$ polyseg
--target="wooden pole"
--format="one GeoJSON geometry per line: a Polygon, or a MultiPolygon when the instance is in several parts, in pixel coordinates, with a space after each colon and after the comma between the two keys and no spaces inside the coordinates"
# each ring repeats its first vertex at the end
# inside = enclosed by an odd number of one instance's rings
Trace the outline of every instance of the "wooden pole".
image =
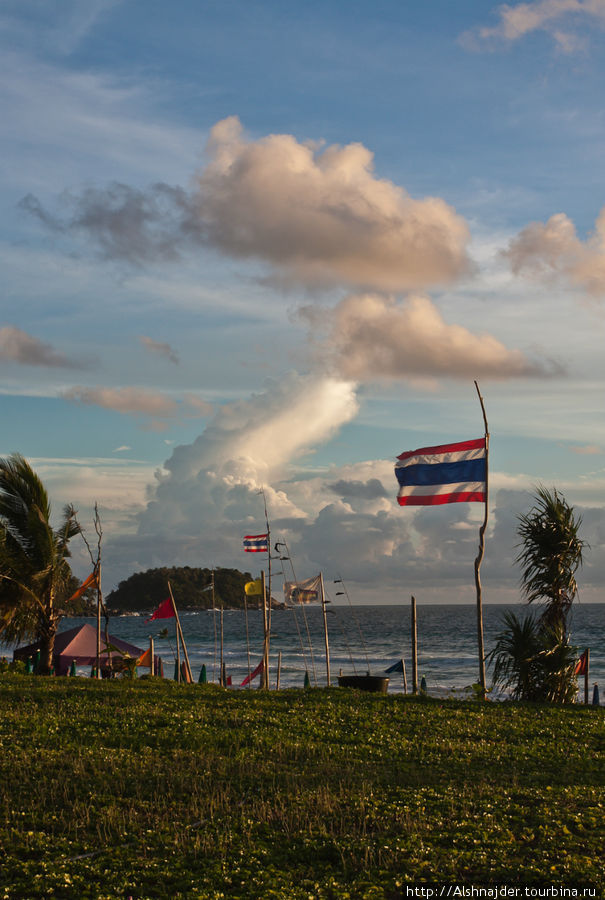
{"type": "Polygon", "coordinates": [[[278,655],[277,669],[276,686],[276,690],[280,690],[280,678],[281,674],[282,656],[282,652],[283,651],[279,650],[278,655]]]}
{"type": "Polygon", "coordinates": [[[251,675],[250,652],[249,633],[248,612],[247,597],[245,593],[244,594],[245,623],[246,629],[246,640],[247,656],[248,678],[248,689],[251,689],[251,675]]]}
{"type": "Polygon", "coordinates": [[[224,651],[224,610],[223,601],[221,597],[221,602],[219,619],[220,623],[220,657],[219,661],[220,677],[219,684],[225,688],[225,674],[224,651]]]}
{"type": "Polygon", "coordinates": [[[178,667],[180,681],[180,654],[179,650],[178,637],[180,637],[182,643],[186,666],[190,680],[193,681],[192,673],[185,642],[173,594],[170,583],[168,581],[168,586],[176,622],[177,632],[177,652],[179,655],[179,663],[178,667]]]}
{"type": "Polygon", "coordinates": [[[405,661],[402,657],[401,661],[402,665],[402,673],[404,690],[404,694],[407,694],[407,681],[406,672],[405,661]]]}
{"type": "Polygon", "coordinates": [[[261,589],[262,601],[263,623],[263,670],[261,676],[261,687],[268,688],[268,628],[267,605],[266,599],[265,576],[264,569],[261,572],[261,589]]]}
{"type": "Polygon", "coordinates": [[[150,671],[151,677],[155,675],[154,649],[154,641],[152,636],[150,636],[149,640],[150,648],[149,646],[150,652],[150,671]]]}
{"type": "Polygon", "coordinates": [[[412,653],[412,692],[414,695],[418,693],[418,676],[417,643],[417,628],[416,605],[416,599],[412,594],[411,601],[411,631],[412,653]]]}
{"type": "Polygon", "coordinates": [[[585,704],[588,705],[589,701],[589,671],[590,651],[587,647],[586,654],[586,664],[584,676],[585,678],[585,704]]]}
{"type": "Polygon", "coordinates": [[[102,678],[100,665],[101,647],[101,565],[99,561],[97,569],[97,625],[96,648],[96,665],[97,679],[102,678]]]}
{"type": "Polygon", "coordinates": [[[478,554],[475,561],[475,576],[477,611],[477,626],[479,669],[479,681],[482,691],[483,699],[486,698],[485,654],[484,649],[482,604],[482,591],[480,575],[480,568],[485,549],[485,536],[488,520],[489,502],[488,485],[489,429],[483,399],[477,381],[474,381],[482,412],[485,431],[485,502],[484,519],[479,532],[479,545],[478,554]]]}
{"type": "Polygon", "coordinates": [[[326,668],[327,686],[331,687],[330,668],[330,662],[329,645],[327,621],[326,603],[323,578],[323,574],[320,573],[321,592],[325,642],[326,662],[326,668]]]}

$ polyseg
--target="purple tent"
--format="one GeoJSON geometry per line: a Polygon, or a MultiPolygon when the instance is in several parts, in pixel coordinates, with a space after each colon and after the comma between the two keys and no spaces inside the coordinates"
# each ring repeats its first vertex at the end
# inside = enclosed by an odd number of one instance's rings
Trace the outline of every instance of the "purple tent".
{"type": "MultiPolygon", "coordinates": [[[[55,640],[53,655],[53,666],[57,675],[68,675],[73,661],[78,666],[96,666],[97,656],[97,629],[88,623],[57,634],[55,640]]],[[[126,654],[137,659],[145,652],[137,647],[109,634],[110,653],[112,657],[126,654]]],[[[40,648],[40,641],[28,646],[19,648],[14,651],[13,658],[23,660],[34,657],[40,648]]],[[[106,642],[101,635],[101,649],[100,664],[101,668],[108,666],[109,657],[106,648],[106,642]]],[[[159,657],[155,656],[156,671],[158,671],[159,657]]]]}

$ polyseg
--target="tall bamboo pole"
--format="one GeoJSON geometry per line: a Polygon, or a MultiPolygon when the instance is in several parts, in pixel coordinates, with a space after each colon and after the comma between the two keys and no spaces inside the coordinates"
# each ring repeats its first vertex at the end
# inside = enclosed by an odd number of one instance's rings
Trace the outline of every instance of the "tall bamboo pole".
{"type": "Polygon", "coordinates": [[[323,578],[323,573],[320,573],[321,592],[325,642],[326,662],[326,668],[327,686],[331,687],[330,668],[330,662],[329,645],[327,621],[326,603],[323,578]]]}
{"type": "Polygon", "coordinates": [[[266,650],[265,648],[266,657],[264,669],[266,673],[266,688],[270,689],[269,672],[270,644],[271,632],[272,608],[272,567],[270,527],[269,523],[265,492],[263,487],[261,490],[263,498],[266,527],[268,563],[268,587],[267,610],[267,624],[265,640],[266,650]]]}
{"type": "Polygon", "coordinates": [[[484,519],[479,531],[479,545],[478,554],[475,561],[475,576],[477,607],[477,625],[479,668],[479,680],[484,700],[486,696],[485,655],[484,648],[482,602],[482,591],[480,573],[480,568],[485,549],[485,534],[488,522],[489,500],[488,486],[489,482],[488,472],[489,448],[489,434],[488,425],[484,403],[477,381],[474,381],[482,412],[485,431],[485,502],[484,519]]]}
{"type": "Polygon", "coordinates": [[[276,691],[277,689],[279,692],[280,686],[281,669],[282,663],[282,652],[280,649],[278,652],[277,673],[276,680],[276,691]]]}
{"type": "Polygon", "coordinates": [[[412,594],[411,601],[411,631],[412,653],[412,691],[414,695],[418,693],[418,669],[417,646],[417,628],[416,605],[416,599],[412,594]]]}
{"type": "Polygon", "coordinates": [[[249,633],[248,610],[247,597],[245,593],[244,594],[245,623],[246,629],[246,641],[247,655],[248,681],[248,689],[251,689],[251,675],[250,652],[249,633]]]}
{"type": "Polygon", "coordinates": [[[99,561],[97,569],[97,624],[96,647],[96,663],[97,679],[101,678],[100,660],[101,650],[101,565],[99,561]]]}
{"type": "MultiPolygon", "coordinates": [[[[177,653],[179,648],[178,640],[179,636],[182,643],[186,666],[189,678],[192,682],[192,673],[187,650],[174,598],[170,582],[168,582],[168,586],[173,609],[175,616],[177,632],[177,653]]],[[[179,654],[179,663],[178,667],[179,679],[180,681],[180,652],[179,654]]]]}
{"type": "Polygon", "coordinates": [[[261,574],[262,614],[263,612],[263,669],[261,677],[261,686],[264,688],[268,687],[268,625],[267,608],[265,582],[265,573],[262,569],[261,574]]]}

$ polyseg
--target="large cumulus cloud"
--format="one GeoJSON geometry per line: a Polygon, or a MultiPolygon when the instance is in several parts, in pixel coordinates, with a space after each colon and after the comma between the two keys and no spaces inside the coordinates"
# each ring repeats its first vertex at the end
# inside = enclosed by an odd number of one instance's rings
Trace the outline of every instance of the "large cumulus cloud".
{"type": "Polygon", "coordinates": [[[286,272],[291,279],[308,284],[343,284],[398,291],[451,281],[465,271],[468,265],[466,250],[469,234],[465,221],[438,196],[414,200],[401,187],[374,175],[372,153],[360,143],[325,147],[297,141],[292,135],[276,134],[254,141],[246,139],[239,120],[232,116],[213,127],[208,147],[210,160],[199,178],[199,192],[196,201],[209,240],[230,255],[265,259],[286,272]]]}

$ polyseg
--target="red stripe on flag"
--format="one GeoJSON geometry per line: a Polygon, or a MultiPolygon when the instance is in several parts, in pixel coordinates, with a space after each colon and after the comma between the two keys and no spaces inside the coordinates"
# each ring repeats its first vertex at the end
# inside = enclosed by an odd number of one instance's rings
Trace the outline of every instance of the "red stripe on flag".
{"type": "Polygon", "coordinates": [[[446,453],[457,452],[468,450],[483,448],[485,447],[485,438],[481,438],[457,443],[421,448],[411,451],[407,451],[396,457],[400,460],[404,460],[417,455],[426,455],[446,453]]]}
{"type": "Polygon", "coordinates": [[[418,505],[422,506],[433,505],[440,505],[455,502],[485,502],[485,492],[458,492],[460,493],[425,495],[412,495],[405,497],[397,497],[400,506],[407,506],[418,505]]]}

